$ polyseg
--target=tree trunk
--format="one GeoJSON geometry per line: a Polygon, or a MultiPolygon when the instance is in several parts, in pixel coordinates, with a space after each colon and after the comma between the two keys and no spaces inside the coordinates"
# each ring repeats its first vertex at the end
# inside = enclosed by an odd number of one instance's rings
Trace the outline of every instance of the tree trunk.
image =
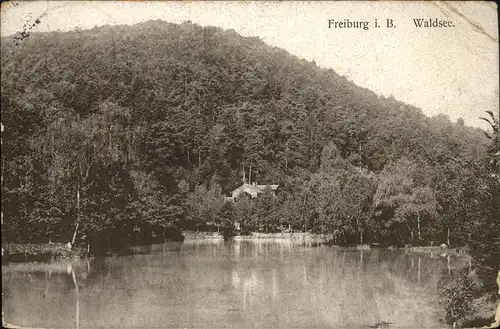
{"type": "Polygon", "coordinates": [[[76,223],[76,224],[74,233],[72,239],[71,244],[71,248],[72,248],[75,242],[77,233],[79,226],[79,222],[76,223]]]}
{"type": "Polygon", "coordinates": [[[249,173],[248,181],[250,185],[251,184],[252,174],[252,164],[250,164],[249,173]]]}
{"type": "Polygon", "coordinates": [[[449,248],[450,245],[450,229],[448,226],[447,233],[447,244],[449,248]]]}
{"type": "MultiPolygon", "coordinates": [[[[406,221],[405,219],[404,223],[406,226],[410,234],[412,241],[414,238],[414,234],[413,230],[410,226],[407,219],[406,221]]],[[[404,232],[402,232],[402,229],[403,225],[401,222],[401,229],[399,230],[400,238],[403,239],[404,232]]]]}
{"type": "Polygon", "coordinates": [[[301,211],[301,221],[302,227],[305,233],[305,227],[306,225],[304,217],[304,211],[307,200],[307,193],[304,198],[303,205],[301,211]]]}
{"type": "Polygon", "coordinates": [[[418,211],[417,214],[417,223],[418,235],[418,239],[421,240],[421,230],[420,219],[420,215],[418,211]]]}
{"type": "Polygon", "coordinates": [[[363,243],[363,231],[360,224],[359,218],[357,218],[356,221],[358,229],[360,236],[360,245],[364,244],[363,243]]]}
{"type": "Polygon", "coordinates": [[[77,220],[74,233],[72,238],[71,245],[72,247],[75,243],[76,237],[80,222],[80,217],[79,219],[80,211],[80,190],[79,192],[80,187],[78,185],[77,196],[77,220]]]}

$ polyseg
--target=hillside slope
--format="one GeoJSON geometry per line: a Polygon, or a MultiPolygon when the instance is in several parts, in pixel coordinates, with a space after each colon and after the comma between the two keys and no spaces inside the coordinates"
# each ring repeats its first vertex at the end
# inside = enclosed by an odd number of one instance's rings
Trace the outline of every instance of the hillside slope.
{"type": "MultiPolygon", "coordinates": [[[[280,184],[284,192],[274,209],[284,205],[306,189],[303,182],[314,182],[316,175],[328,173],[327,162],[334,158],[342,162],[342,170],[360,169],[375,182],[388,165],[401,161],[414,169],[411,188],[431,188],[438,212],[446,212],[450,188],[441,184],[449,180],[445,174],[457,163],[475,161],[484,157],[488,143],[481,130],[453,123],[443,116],[428,118],[419,109],[390,98],[379,97],[369,90],[361,88],[334,72],[298,58],[281,49],[270,47],[257,38],[243,38],[234,31],[186,23],[172,24],[161,21],[150,21],[132,26],[106,26],[83,31],[36,33],[16,45],[13,40],[2,38],[1,108],[4,127],[2,206],[8,222],[5,227],[8,238],[15,240],[46,239],[48,234],[67,242],[77,222],[85,232],[119,231],[126,235],[145,222],[154,227],[186,227],[188,222],[204,221],[207,217],[228,218],[222,203],[217,206],[217,215],[213,215],[213,202],[241,184],[243,174],[252,181],[280,184]],[[193,209],[195,201],[213,200],[202,209],[193,209]]],[[[309,225],[303,214],[297,228],[331,229],[314,222],[330,216],[315,207],[309,225]]],[[[381,216],[398,216],[393,204],[385,203],[380,190],[377,214],[381,216]]],[[[283,212],[271,210],[264,217],[272,213],[287,217],[283,212]]],[[[282,219],[273,218],[274,228],[282,219]]]]}

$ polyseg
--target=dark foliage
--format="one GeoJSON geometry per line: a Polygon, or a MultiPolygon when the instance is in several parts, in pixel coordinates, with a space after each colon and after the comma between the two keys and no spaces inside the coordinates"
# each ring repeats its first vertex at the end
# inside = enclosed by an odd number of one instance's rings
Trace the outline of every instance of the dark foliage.
{"type": "Polygon", "coordinates": [[[36,33],[18,44],[7,38],[2,38],[1,107],[4,127],[2,154],[2,209],[4,213],[3,237],[9,241],[23,242],[70,241],[77,227],[76,242],[89,241],[96,235],[115,244],[129,244],[164,238],[173,232],[185,229],[225,228],[238,219],[244,232],[251,230],[274,232],[285,229],[333,233],[338,243],[365,243],[374,241],[395,243],[451,240],[457,244],[463,244],[487,228],[480,228],[485,218],[496,222],[494,201],[498,194],[498,180],[487,175],[480,169],[493,149],[481,130],[450,122],[446,116],[427,117],[417,108],[358,87],[344,77],[265,44],[257,38],[244,38],[231,31],[185,23],[177,25],[158,20],[131,26],[100,27],[85,31],[36,33]],[[243,173],[247,181],[281,185],[276,198],[265,192],[255,200],[240,198],[229,206],[222,197],[241,184],[243,173]]]}

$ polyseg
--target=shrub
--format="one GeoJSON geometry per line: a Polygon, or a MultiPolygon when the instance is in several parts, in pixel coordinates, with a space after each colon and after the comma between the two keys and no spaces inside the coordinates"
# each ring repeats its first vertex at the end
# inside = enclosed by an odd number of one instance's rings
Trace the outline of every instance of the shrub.
{"type": "Polygon", "coordinates": [[[246,226],[244,227],[240,230],[239,235],[246,236],[248,236],[252,234],[252,230],[248,227],[246,226]]]}
{"type": "Polygon", "coordinates": [[[473,302],[474,282],[466,272],[461,272],[453,281],[447,284],[442,287],[442,294],[444,306],[446,314],[445,318],[447,324],[460,323],[473,313],[473,302]]]}

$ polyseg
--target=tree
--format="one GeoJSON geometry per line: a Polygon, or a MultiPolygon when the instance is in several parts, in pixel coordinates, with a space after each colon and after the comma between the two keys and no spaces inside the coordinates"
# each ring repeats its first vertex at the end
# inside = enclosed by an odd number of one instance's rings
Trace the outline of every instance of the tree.
{"type": "Polygon", "coordinates": [[[364,232],[366,229],[366,224],[373,214],[373,205],[372,200],[376,189],[376,185],[373,177],[367,174],[361,173],[356,171],[352,171],[348,182],[342,191],[342,196],[346,201],[348,205],[347,207],[348,218],[353,220],[352,224],[355,224],[356,230],[359,234],[359,243],[364,244],[364,232]]]}
{"type": "Polygon", "coordinates": [[[500,222],[500,204],[498,201],[500,198],[500,168],[498,167],[500,162],[500,147],[499,143],[500,137],[499,120],[490,112],[488,112],[491,118],[489,122],[492,127],[493,134],[489,136],[491,143],[486,157],[476,163],[477,172],[476,177],[479,178],[476,182],[479,188],[475,190],[476,207],[476,211],[481,219],[474,228],[473,238],[470,242],[471,253],[478,268],[478,274],[484,283],[486,291],[491,293],[496,291],[495,279],[500,267],[498,260],[500,256],[500,238],[497,233],[500,222]]]}
{"type": "Polygon", "coordinates": [[[240,227],[242,231],[249,230],[253,230],[257,227],[253,220],[253,216],[256,211],[255,204],[246,193],[241,193],[236,199],[233,207],[235,214],[235,220],[240,223],[240,227]]]}
{"type": "Polygon", "coordinates": [[[413,231],[410,227],[406,217],[402,216],[395,216],[396,210],[407,202],[411,198],[413,185],[413,181],[411,174],[415,169],[415,165],[412,161],[403,158],[396,162],[388,164],[379,176],[379,182],[374,197],[374,205],[377,212],[376,214],[382,221],[383,226],[391,230],[391,234],[397,233],[400,239],[404,239],[401,224],[405,224],[409,231],[413,236],[413,231]],[[396,231],[394,233],[394,225],[396,231]]]}
{"type": "Polygon", "coordinates": [[[255,211],[254,216],[256,225],[259,230],[262,230],[267,233],[276,231],[279,221],[277,215],[277,201],[273,194],[271,189],[268,188],[255,199],[255,211]]]}
{"type": "MultiPolygon", "coordinates": [[[[426,238],[443,237],[449,227],[451,238],[461,243],[476,232],[487,212],[476,205],[487,201],[492,183],[478,170],[488,163],[498,170],[498,141],[491,144],[481,130],[451,122],[446,116],[426,117],[420,109],[357,86],[332,70],[325,70],[254,38],[246,38],[218,28],[204,28],[195,24],[174,24],[156,21],[132,27],[107,26],[79,32],[35,34],[17,46],[7,38],[2,39],[1,101],[2,122],[5,126],[2,149],[2,209],[6,218],[4,232],[11,241],[30,241],[51,235],[55,240],[82,242],[82,234],[104,232],[127,238],[139,230],[192,229],[207,221],[224,222],[230,212],[222,196],[245,181],[279,183],[282,190],[276,199],[239,200],[233,205],[244,226],[274,230],[280,225],[290,224],[293,229],[318,232],[337,231],[341,240],[360,242],[367,239],[364,235],[394,237],[406,242],[412,234],[426,238]],[[373,182],[378,182],[373,202],[369,203],[373,182]],[[440,219],[434,220],[433,194],[440,219]],[[119,33],[122,37],[109,44],[109,36],[119,33]],[[254,206],[263,201],[262,210],[254,206]]],[[[498,121],[489,113],[488,120],[498,132],[498,121]]]]}
{"type": "Polygon", "coordinates": [[[497,155],[498,156],[497,152],[499,152],[500,150],[500,123],[498,118],[494,115],[492,111],[486,111],[490,118],[485,118],[483,117],[479,118],[489,123],[491,127],[492,131],[491,133],[485,131],[485,135],[491,142],[488,148],[488,153],[493,156],[497,155]]]}
{"type": "MultiPolygon", "coordinates": [[[[437,217],[437,203],[435,197],[435,193],[431,187],[427,186],[420,186],[418,178],[418,169],[415,162],[403,158],[396,162],[388,164],[384,170],[380,175],[379,183],[374,198],[375,206],[378,210],[379,215],[383,215],[389,213],[394,215],[387,218],[385,225],[390,228],[393,224],[404,224],[409,232],[413,241],[414,237],[414,219],[416,219],[417,233],[418,240],[421,240],[421,220],[424,216],[430,219],[437,217]]],[[[399,227],[400,238],[404,238],[401,234],[401,227],[399,227]]]]}
{"type": "Polygon", "coordinates": [[[414,187],[411,196],[408,198],[402,197],[406,199],[406,200],[400,204],[395,213],[395,216],[403,218],[407,221],[407,218],[416,217],[417,225],[417,232],[418,240],[422,240],[421,231],[421,221],[424,216],[431,218],[435,218],[437,215],[437,204],[434,193],[432,189],[428,187],[414,187]]]}

